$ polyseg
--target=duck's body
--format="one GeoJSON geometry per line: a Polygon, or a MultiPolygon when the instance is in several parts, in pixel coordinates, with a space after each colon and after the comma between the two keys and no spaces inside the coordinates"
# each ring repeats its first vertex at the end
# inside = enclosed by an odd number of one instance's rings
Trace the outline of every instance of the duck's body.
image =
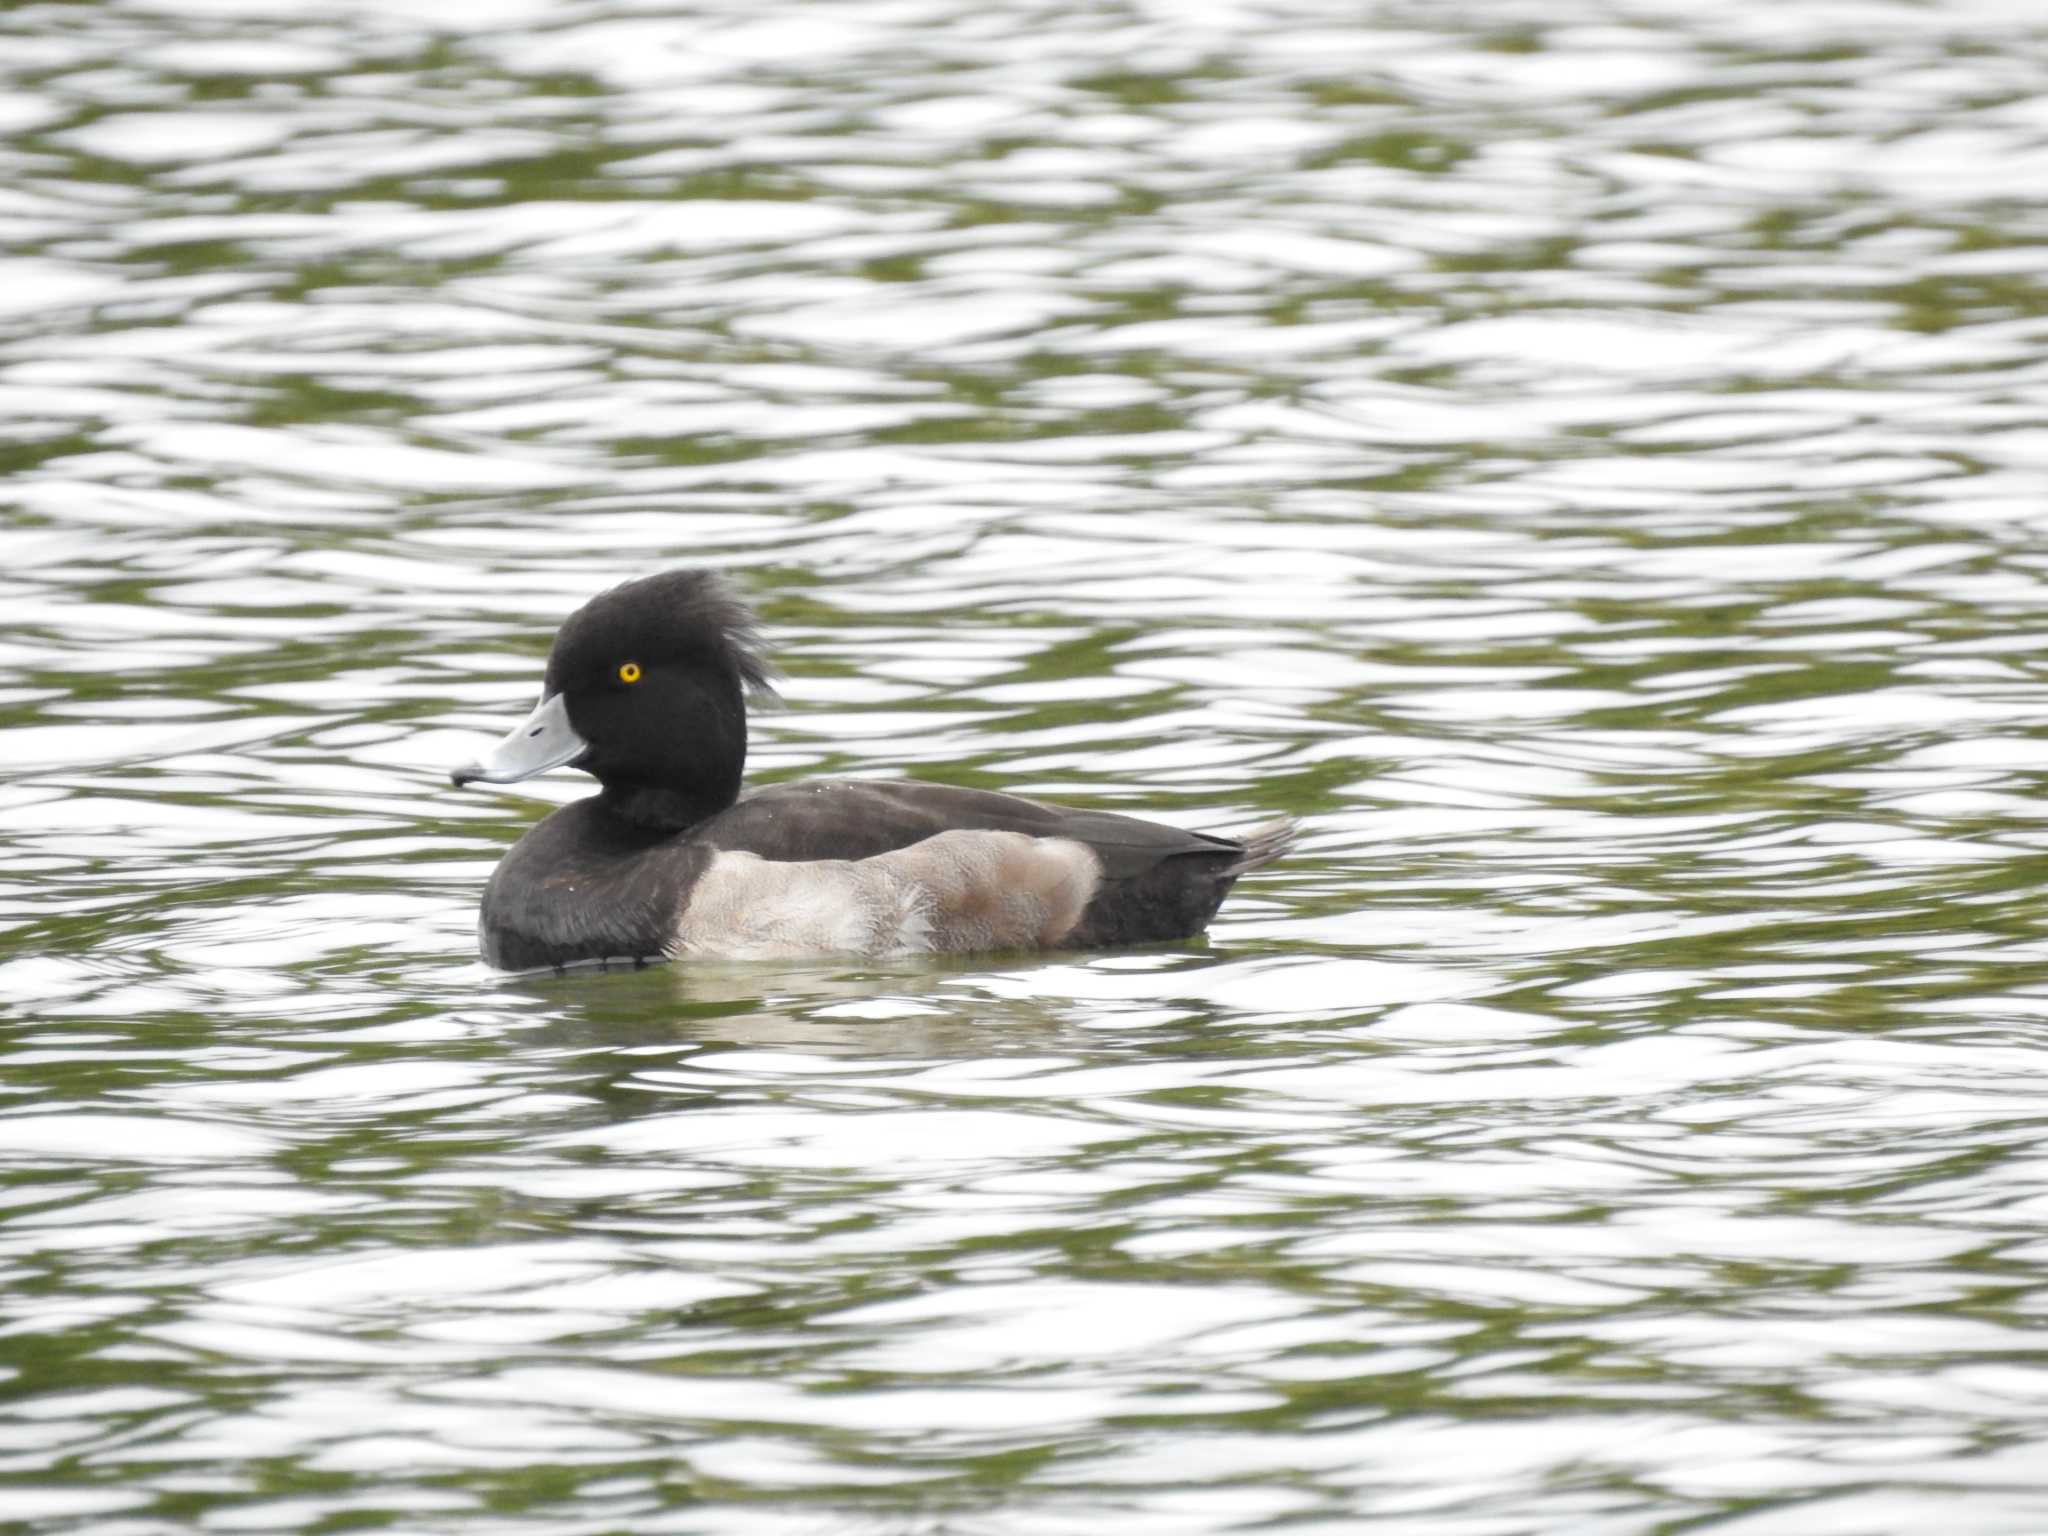
{"type": "Polygon", "coordinates": [[[1279,852],[1278,832],[1242,843],[1107,813],[1067,811],[1018,797],[936,784],[815,781],[760,790],[694,827],[672,832],[639,827],[609,814],[600,795],[559,809],[527,833],[499,865],[485,891],[479,932],[485,960],[505,969],[694,955],[742,959],[1109,947],[1185,938],[1204,928],[1238,875],[1279,852]]]}
{"type": "Polygon", "coordinates": [[[1110,947],[1188,938],[1204,928],[1239,875],[1284,852],[1292,824],[1273,822],[1241,840],[1187,831],[1112,813],[1067,810],[1020,797],[923,782],[813,781],[738,793],[745,738],[742,684],[766,685],[748,613],[713,577],[679,571],[614,588],[574,615],[557,638],[542,702],[487,761],[456,773],[456,781],[518,779],[568,761],[597,775],[604,791],[556,811],[528,832],[498,866],[485,890],[479,934],[485,960],[507,970],[701,955],[743,959],[1110,947]]]}

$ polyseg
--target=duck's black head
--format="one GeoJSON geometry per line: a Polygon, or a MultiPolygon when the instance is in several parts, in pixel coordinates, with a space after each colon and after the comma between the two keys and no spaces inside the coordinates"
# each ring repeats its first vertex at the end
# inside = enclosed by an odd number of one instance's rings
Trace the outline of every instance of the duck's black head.
{"type": "Polygon", "coordinates": [[[769,691],[769,675],[752,613],[723,580],[711,573],[681,569],[628,582],[595,597],[561,625],[548,659],[541,702],[483,761],[455,772],[457,785],[478,779],[509,783],[566,763],[598,778],[606,807],[629,822],[651,827],[684,828],[731,805],[738,796],[747,745],[745,690],[769,691]]]}

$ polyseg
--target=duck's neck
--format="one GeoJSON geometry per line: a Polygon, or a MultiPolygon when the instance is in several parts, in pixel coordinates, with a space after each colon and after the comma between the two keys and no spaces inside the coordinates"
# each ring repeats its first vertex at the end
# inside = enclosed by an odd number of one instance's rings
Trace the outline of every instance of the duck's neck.
{"type": "Polygon", "coordinates": [[[598,799],[609,814],[635,827],[664,832],[684,831],[730,807],[737,800],[737,776],[731,786],[722,792],[717,787],[702,785],[667,786],[604,784],[598,799]]]}
{"type": "Polygon", "coordinates": [[[641,773],[607,773],[602,776],[601,802],[610,814],[637,828],[666,833],[684,831],[733,806],[741,788],[746,749],[745,716],[736,703],[731,712],[713,712],[703,719],[695,751],[686,757],[674,757],[641,773]]]}

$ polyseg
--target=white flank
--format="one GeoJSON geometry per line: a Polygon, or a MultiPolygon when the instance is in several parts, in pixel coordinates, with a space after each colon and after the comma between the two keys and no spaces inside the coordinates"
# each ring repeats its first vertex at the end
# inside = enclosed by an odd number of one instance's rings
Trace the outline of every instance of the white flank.
{"type": "Polygon", "coordinates": [[[1073,928],[1099,884],[1101,865],[1092,850],[1078,842],[997,831],[948,831],[909,847],[862,860],[777,862],[739,851],[716,854],[692,890],[675,932],[674,954],[741,959],[776,959],[845,952],[873,957],[924,952],[963,952],[1050,947],[1073,928]]]}

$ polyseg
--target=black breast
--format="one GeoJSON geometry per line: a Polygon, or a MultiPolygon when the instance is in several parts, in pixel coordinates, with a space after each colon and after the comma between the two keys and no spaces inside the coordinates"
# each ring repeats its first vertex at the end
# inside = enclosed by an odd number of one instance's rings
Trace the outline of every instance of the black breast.
{"type": "Polygon", "coordinates": [[[485,961],[501,969],[523,970],[609,959],[651,960],[665,957],[688,892],[710,857],[710,850],[687,841],[689,834],[639,828],[612,816],[596,796],[559,809],[530,830],[497,866],[484,892],[478,931],[485,961]]]}

